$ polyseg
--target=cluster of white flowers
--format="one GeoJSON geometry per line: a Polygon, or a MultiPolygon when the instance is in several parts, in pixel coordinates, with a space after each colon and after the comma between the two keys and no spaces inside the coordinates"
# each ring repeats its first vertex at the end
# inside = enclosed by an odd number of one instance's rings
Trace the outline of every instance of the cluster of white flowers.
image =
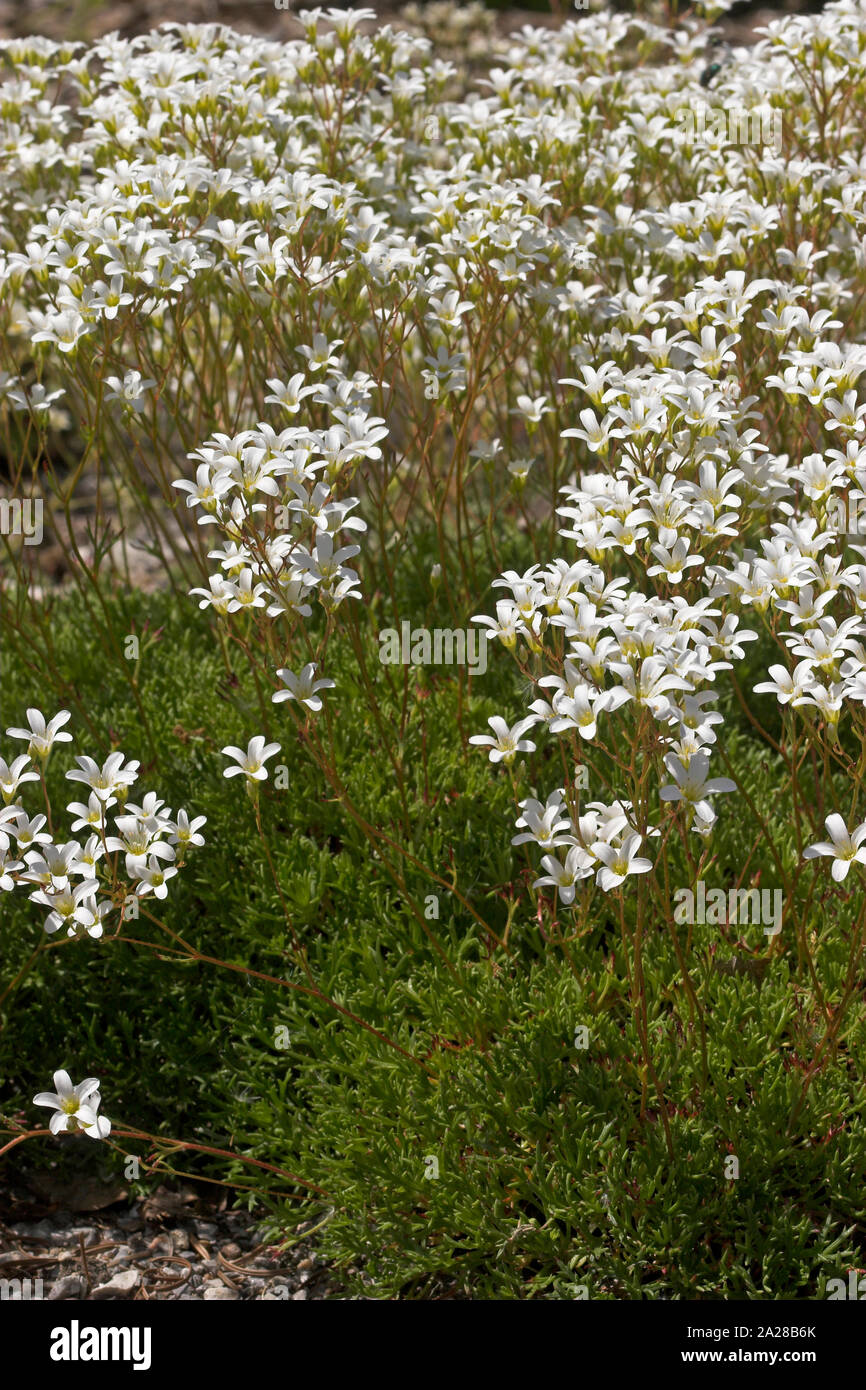
{"type": "MultiPolygon", "coordinates": [[[[617,278],[550,291],[562,327],[554,341],[570,355],[579,375],[562,377],[561,439],[578,441],[579,475],[563,488],[563,537],[575,546],[566,556],[495,581],[511,595],[478,621],[529,665],[535,697],[513,728],[501,715],[489,720],[495,735],[472,738],[505,765],[537,746],[527,735],[536,724],[579,745],[628,753],[636,738],[635,707],[657,724],[645,803],[595,803],[581,815],[572,788],[524,801],[515,843],[533,842],[544,854],[541,885],[556,884],[563,902],[573,901],[575,881],[592,876],[607,891],[651,864],[635,857],[644,836],[660,832],[647,819],[658,802],[685,805],[691,832],[707,837],[717,819],[710,797],[737,789],[731,778],[709,776],[722,715],[712,708],[718,673],[733,670],[764,628],[784,657],[753,690],[772,693],[799,718],[803,742],[814,733],[838,745],[840,721],[847,710],[858,738],[866,732],[866,533],[843,523],[866,497],[866,405],[857,400],[856,383],[866,367],[866,347],[842,336],[866,263],[866,177],[859,131],[841,118],[817,157],[781,159],[771,148],[699,143],[680,153],[669,147],[672,113],[693,97],[681,68],[696,61],[692,32],[687,24],[676,33],[677,63],[628,74],[621,123],[599,142],[609,169],[619,168],[634,197],[611,208],[586,208],[578,241],[621,272],[617,278]],[[694,190],[688,201],[661,200],[640,178],[638,165],[677,172],[694,190]],[[792,408],[798,453],[772,451],[780,420],[792,408]],[[744,356],[745,335],[762,345],[762,366],[744,356]],[[817,208],[824,208],[820,250],[813,241],[817,208]],[[568,402],[575,387],[580,394],[571,420],[568,402]]],[[[773,22],[763,40],[721,73],[726,108],[771,101],[784,110],[794,148],[815,150],[819,119],[804,70],[819,70],[831,90],[842,93],[866,41],[866,12],[861,4],[831,4],[822,17],[773,22]]],[[[548,48],[495,75],[497,92],[514,95],[555,62],[548,48]]],[[[865,857],[837,814],[826,821],[836,846],[835,879],[865,857]]],[[[585,82],[570,101],[576,131],[589,104],[585,82]]],[[[576,26],[556,54],[561,62],[575,56],[581,30],[576,26]]],[[[527,381],[526,413],[544,379],[527,381]]],[[[561,112],[551,141],[566,144],[561,112]]],[[[806,857],[833,850],[819,844],[806,857]]]]}
{"type": "MultiPolygon", "coordinates": [[[[294,625],[361,595],[356,536],[371,479],[382,554],[417,511],[441,521],[467,470],[511,498],[549,484],[567,553],[532,565],[497,578],[495,614],[475,617],[518,658],[532,685],[526,709],[470,739],[511,772],[543,730],[609,767],[609,798],[581,808],[570,785],[522,801],[515,840],[542,851],[540,886],[554,885],[567,903],[583,878],[610,892],[653,866],[639,851],[673,824],[706,841],[718,817],[713,798],[738,788],[718,771],[725,754],[716,693],[763,634],[780,657],[750,693],[776,695],[792,743],[866,735],[866,531],[850,518],[866,514],[866,404],[857,398],[866,352],[856,335],[866,257],[866,155],[853,92],[863,94],[866,6],[839,0],[818,16],[784,17],[707,77],[707,27],[692,15],[675,25],[603,11],[491,41],[492,65],[471,90],[426,37],[358,27],[371,11],[301,11],[299,36],[289,43],[238,35],[221,26],[171,24],[132,41],[110,36],[86,50],[32,39],[3,45],[14,76],[3,84],[1,194],[9,219],[0,250],[0,311],[14,360],[0,378],[0,410],[29,410],[37,433],[75,395],[121,415],[122,440],[147,423],[151,449],[179,437],[196,474],[172,485],[220,537],[201,608],[294,625]],[[783,117],[784,146],[740,138],[744,123],[684,142],[682,113],[720,110],[783,117]]],[[[38,846],[40,903],[56,894],[52,866],[65,867],[62,921],[100,930],[88,860],[122,846],[139,892],[164,890],[178,828],[150,802],[109,841],[101,831],[67,861],[38,846]]],[[[298,673],[281,666],[274,696],[316,714],[330,682],[311,661],[298,673]]],[[[260,736],[224,750],[254,793],[278,747],[260,736]]],[[[827,821],[837,880],[861,857],[860,836],[834,811],[827,821]]],[[[4,792],[29,776],[21,759],[1,768],[4,792]]],[[[123,807],[120,769],[93,770],[123,807]]]]}
{"type": "MultiPolygon", "coordinates": [[[[741,625],[742,609],[751,610],[791,658],[773,666],[754,692],[772,692],[782,706],[813,713],[814,725],[833,741],[846,708],[859,735],[866,731],[866,565],[846,561],[846,547],[866,560],[866,547],[829,522],[832,496],[856,500],[866,487],[866,407],[854,407],[853,392],[824,383],[825,428],[847,434],[846,449],[809,454],[798,468],[760,442],[754,397],[742,402],[738,379],[689,364],[717,350],[714,326],[692,339],[680,327],[666,363],[623,371],[610,359],[596,369],[583,364],[578,384],[594,405],[580,411],[581,426],[562,430],[563,437],[578,437],[607,464],[565,489],[563,537],[576,543],[577,554],[494,581],[512,596],[496,604],[496,617],[476,617],[512,651],[521,640],[543,668],[546,659],[555,669],[536,678],[540,696],[512,731],[497,716],[495,742],[491,760],[535,749],[522,735],[539,722],[554,734],[573,733],[589,743],[600,740],[613,713],[633,702],[659,723],[658,744],[674,784],[660,786],[660,800],[688,803],[692,831],[706,835],[716,819],[708,795],[736,789],[730,778],[707,779],[721,715],[711,708],[716,675],[740,662],[759,633],[741,625]],[[625,561],[619,576],[604,571],[617,554],[625,561]],[[648,593],[640,575],[658,581],[648,593]]],[[[702,308],[732,323],[730,296],[738,296],[741,310],[761,293],[790,291],[783,282],[749,281],[740,270],[716,280],[698,282],[688,312],[682,303],[668,303],[665,312],[681,324],[702,308]]],[[[539,827],[539,847],[572,846],[565,870],[546,857],[547,882],[593,872],[592,846],[567,816],[552,842],[539,827]]],[[[846,385],[863,371],[866,355],[858,346],[843,351],[834,344],[846,385]]],[[[632,840],[635,821],[624,817],[619,832],[632,840]]],[[[608,736],[622,746],[631,735],[623,727],[608,736]]],[[[727,349],[740,338],[732,332],[723,341],[727,349]]]]}
{"type": "MultiPolygon", "coordinates": [[[[200,508],[199,525],[215,524],[225,538],[223,545],[207,554],[220,568],[209,580],[209,589],[196,587],[190,592],[200,598],[200,607],[224,614],[260,609],[271,620],[289,615],[300,620],[312,615],[311,599],[316,599],[327,613],[334,613],[346,599],[360,597],[359,576],[349,563],[360,551],[359,545],[342,543],[341,532],[363,533],[367,524],[352,514],[360,499],[336,496],[335,481],[345,479],[362,458],[382,458],[379,443],[387,433],[382,418],[368,415],[363,407],[374,383],[360,375],[349,379],[332,369],[329,386],[303,387],[300,373],[287,384],[270,380],[275,395],[268,398],[295,414],[302,397],[311,394],[314,402],[331,408],[333,423],[322,432],[294,426],[275,432],[266,422],[231,438],[219,434],[189,456],[197,462],[196,481],[176,480],[174,486],[187,494],[187,507],[200,508]]],[[[322,709],[316,690],[333,686],[334,681],[314,679],[314,664],[307,664],[300,678],[282,667],[277,673],[289,686],[273,699],[299,699],[311,710],[322,709]]],[[[330,345],[318,334],[309,353],[331,364],[330,345]]]]}
{"type": "MultiPolygon", "coordinates": [[[[534,751],[535,742],[520,737],[535,725],[545,726],[553,735],[570,734],[590,744],[601,740],[608,721],[618,710],[633,706],[657,725],[657,742],[672,781],[661,788],[661,800],[685,804],[691,830],[706,836],[717,818],[708,797],[736,787],[729,778],[709,778],[709,758],[721,716],[708,706],[717,672],[728,669],[756,634],[738,628],[737,614],[723,616],[711,597],[666,599],[629,588],[627,578],[608,580],[600,566],[587,559],[533,567],[522,576],[509,572],[494,583],[510,590],[511,598],[497,602],[496,619],[479,615],[476,619],[513,650],[521,638],[542,662],[547,651],[560,670],[536,677],[541,696],[530,703],[528,715],[510,731],[500,717],[491,718],[497,740],[475,735],[471,742],[492,742],[491,761],[514,759],[515,753],[534,751]],[[564,659],[558,660],[554,642],[565,649],[564,659]]],[[[561,788],[542,806],[532,798],[524,801],[515,844],[533,839],[542,850],[568,849],[565,867],[549,852],[543,861],[547,876],[538,882],[559,884],[563,901],[572,901],[563,891],[564,884],[593,875],[605,891],[618,886],[628,874],[644,872],[651,864],[635,855],[644,835],[657,832],[647,825],[639,834],[630,802],[596,803],[574,823],[561,788]]],[[[588,486],[582,497],[591,499],[592,516],[578,521],[586,503],[563,509],[575,521],[571,536],[583,524],[596,529],[597,504],[605,494],[588,486]]],[[[625,736],[612,729],[608,737],[622,744],[625,736]]]]}
{"type": "Polygon", "coordinates": [[[629,875],[645,873],[652,868],[651,861],[636,854],[642,842],[642,835],[629,829],[631,804],[618,801],[609,806],[600,802],[590,803],[585,813],[579,816],[575,828],[566,805],[564,789],[560,788],[550,795],[545,805],[530,797],[521,803],[522,814],[515,823],[522,832],[513,838],[512,844],[532,842],[544,849],[555,850],[560,847],[566,850],[564,861],[554,853],[543,854],[541,861],[545,873],[535,881],[534,887],[554,886],[562,903],[568,905],[574,901],[576,884],[595,875],[595,882],[606,892],[619,887],[629,875]]]}
{"type": "Polygon", "coordinates": [[[207,817],[190,818],[182,808],[175,817],[154,792],[147,792],[141,805],[128,802],[129,791],[138,778],[139,761],[127,761],[122,753],[114,751],[101,764],[85,754],[77,756],[78,767],[67,772],[66,778],[89,789],[88,802],[72,801],[66,808],[72,818],[70,833],[85,831],[88,838],[59,841],[48,827],[47,814],[29,814],[18,795],[23,784],[40,781],[54,744],[73,741],[64,727],[71,715],[63,709],[47,722],[40,710],[29,708],[27,728],[8,728],[7,737],[27,741],[27,750],[8,763],[0,758],[0,887],[6,893],[18,887],[29,891],[28,899],[47,911],[43,928],[50,935],[65,927],[69,937],[101,937],[107,915],[120,908],[122,922],[129,901],[150,894],[164,900],[188,849],[205,844],[200,831],[207,817]],[[107,813],[115,807],[112,834],[107,813]]]}

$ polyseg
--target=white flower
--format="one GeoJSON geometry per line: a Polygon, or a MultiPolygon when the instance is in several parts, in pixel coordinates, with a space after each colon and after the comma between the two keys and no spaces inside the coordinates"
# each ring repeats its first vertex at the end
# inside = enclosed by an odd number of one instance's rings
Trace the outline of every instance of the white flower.
{"type": "Polygon", "coordinates": [[[79,770],[71,770],[66,773],[67,780],[79,781],[90,787],[97,797],[107,805],[115,794],[120,800],[125,797],[126,789],[136,781],[140,763],[136,760],[130,761],[124,768],[125,755],[118,751],[110,754],[101,767],[89,756],[80,755],[75,758],[79,765],[79,770]]]}
{"type": "Polygon", "coordinates": [[[82,316],[73,309],[66,309],[47,318],[45,328],[32,334],[32,342],[48,342],[56,344],[60,352],[69,353],[74,351],[80,338],[84,335],[93,331],[92,326],[88,326],[82,316]]]}
{"type": "Polygon", "coordinates": [[[619,428],[612,428],[612,417],[608,414],[600,424],[595,413],[591,408],[584,408],[580,413],[582,428],[572,427],[561,432],[563,438],[578,438],[584,441],[592,453],[605,453],[611,438],[623,438],[625,431],[619,428]]]}
{"type": "Polygon", "coordinates": [[[544,414],[552,412],[553,408],[547,403],[548,399],[545,395],[533,398],[525,394],[519,394],[516,398],[516,407],[509,412],[513,415],[521,416],[529,424],[539,424],[544,414]]]}
{"type": "Polygon", "coordinates": [[[200,463],[197,468],[195,482],[184,479],[174,480],[171,486],[186,493],[186,507],[191,508],[201,505],[209,511],[215,511],[218,500],[228,492],[233,486],[231,475],[227,470],[214,470],[209,463],[200,463]]]}
{"type": "Polygon", "coordinates": [[[53,880],[47,880],[44,886],[30,894],[30,901],[50,909],[44,924],[45,933],[51,935],[65,925],[69,936],[77,935],[79,926],[85,927],[92,936],[102,935],[99,920],[111,906],[106,904],[97,909],[95,904],[96,882],[90,877],[72,887],[68,880],[56,885],[53,880]],[[91,930],[96,925],[99,930],[91,930]]]}
{"type": "Polygon", "coordinates": [[[137,895],[143,896],[151,892],[159,899],[166,899],[168,890],[167,882],[179,872],[175,867],[161,864],[157,858],[153,858],[144,863],[127,857],[127,871],[131,877],[138,880],[135,890],[137,895]]]}
{"type": "Polygon", "coordinates": [[[687,568],[704,564],[701,555],[689,554],[689,543],[686,538],[678,537],[670,548],[658,543],[651,547],[652,553],[660,563],[649,567],[646,574],[651,577],[663,573],[671,584],[678,584],[682,581],[684,572],[687,568]]]}
{"type": "Polygon", "coordinates": [[[850,834],[841,816],[836,812],[825,818],[825,827],[831,838],[831,842],[820,842],[806,849],[803,858],[810,859],[828,855],[834,859],[831,870],[832,878],[837,882],[844,881],[853,862],[866,864],[866,847],[863,843],[866,838],[866,822],[862,823],[850,834]]]}
{"type": "Polygon", "coordinates": [[[665,765],[674,777],[676,784],[663,787],[659,793],[663,801],[683,801],[694,808],[699,820],[709,821],[713,818],[714,812],[706,797],[715,793],[736,791],[736,784],[729,778],[719,778],[707,780],[709,765],[709,752],[703,751],[694,754],[686,765],[674,754],[667,754],[664,759],[665,765]]]}
{"type": "Polygon", "coordinates": [[[105,400],[121,400],[125,406],[137,413],[144,411],[146,403],[142,393],[156,386],[156,381],[152,379],[142,380],[141,373],[136,370],[128,370],[122,380],[118,377],[112,376],[107,378],[106,385],[111,389],[105,393],[105,400]]]}
{"type": "Polygon", "coordinates": [[[61,844],[49,843],[42,846],[42,854],[35,850],[28,851],[25,856],[28,866],[27,880],[47,885],[60,886],[68,883],[70,876],[76,873],[81,853],[81,847],[75,840],[61,844]]]}
{"type": "Polygon", "coordinates": [[[657,657],[648,657],[642,661],[639,673],[628,663],[612,661],[609,669],[622,679],[622,684],[608,693],[615,694],[621,702],[623,696],[649,708],[657,717],[661,717],[670,707],[671,702],[666,697],[667,691],[676,690],[691,692],[693,686],[683,677],[668,673],[664,662],[657,657]]]}
{"type": "MultiPolygon", "coordinates": [[[[554,698],[553,705],[556,717],[550,724],[551,732],[555,733],[569,729],[577,729],[580,737],[586,740],[594,740],[597,733],[597,719],[600,712],[609,709],[612,703],[612,692],[596,692],[588,684],[576,688],[572,696],[560,691],[554,698]]],[[[550,678],[543,678],[542,683],[550,678]]]]}
{"type": "Polygon", "coordinates": [[[52,835],[44,829],[46,822],[46,816],[41,814],[31,818],[23,811],[18,811],[11,823],[11,832],[15,838],[19,851],[35,845],[47,845],[52,843],[52,835]]]}
{"type": "Polygon", "coordinates": [[[322,709],[322,701],[317,692],[322,689],[334,688],[335,681],[324,678],[316,679],[315,675],[316,667],[314,663],[307,663],[298,676],[286,668],[279,668],[276,674],[281,678],[288,689],[275,692],[272,698],[273,702],[277,703],[290,699],[296,700],[312,711],[317,712],[322,709]]]}
{"type": "Polygon", "coordinates": [[[249,608],[263,608],[267,606],[268,588],[262,583],[254,583],[254,571],[246,567],[241,573],[237,584],[227,581],[225,587],[228,594],[227,611],[233,613],[249,608]]]}
{"type": "Polygon", "coordinates": [[[576,883],[592,875],[595,857],[580,846],[574,846],[568,850],[564,866],[556,856],[548,855],[543,856],[541,863],[546,872],[532,883],[534,888],[545,886],[556,886],[563,905],[570,905],[574,900],[576,883]]]}
{"type": "Polygon", "coordinates": [[[188,847],[202,847],[205,843],[204,837],[198,833],[207,822],[207,816],[198,816],[191,823],[187,813],[184,809],[179,809],[173,832],[170,836],[170,843],[177,845],[182,851],[188,847]]]}
{"type": "Polygon", "coordinates": [[[51,405],[57,400],[63,397],[65,393],[62,388],[50,392],[40,383],[34,383],[27,389],[9,389],[7,398],[16,410],[29,411],[33,413],[42,413],[50,411],[51,405]]]}
{"type": "Polygon", "coordinates": [[[158,837],[166,827],[156,817],[142,817],[133,814],[116,817],[115,822],[119,835],[108,836],[104,842],[108,852],[124,852],[127,873],[133,875],[135,866],[139,866],[149,859],[164,859],[170,861],[175,860],[175,850],[168,844],[161,842],[158,837]]]}
{"type": "Polygon", "coordinates": [[[95,897],[90,897],[80,903],[68,923],[67,928],[67,936],[72,937],[81,936],[85,934],[94,939],[100,938],[103,933],[102,918],[112,910],[112,904],[108,901],[96,903],[95,897]]]}
{"type": "Polygon", "coordinates": [[[492,728],[494,736],[486,735],[473,735],[468,739],[471,744],[490,747],[489,759],[493,763],[504,762],[506,766],[512,764],[518,753],[535,751],[535,742],[521,738],[523,734],[535,724],[536,720],[532,715],[519,721],[510,729],[501,715],[488,718],[488,724],[492,728]]]}
{"type": "Polygon", "coordinates": [[[9,892],[15,887],[15,881],[12,875],[23,867],[23,861],[8,858],[10,843],[8,836],[0,831],[0,890],[9,892]]]}
{"type": "Polygon", "coordinates": [[[59,1069],[52,1075],[56,1093],[44,1092],[38,1093],[33,1099],[34,1104],[50,1108],[55,1112],[48,1121],[52,1134],[82,1131],[93,1139],[102,1139],[107,1137],[111,1129],[111,1123],[106,1117],[96,1115],[102,1098],[99,1093],[99,1081],[95,1078],[87,1078],[73,1087],[69,1073],[59,1069]]]}
{"type": "Polygon", "coordinates": [[[627,836],[619,847],[603,841],[596,841],[592,846],[592,852],[601,863],[596,876],[597,884],[606,892],[619,887],[629,875],[649,872],[652,868],[652,861],[636,855],[642,841],[642,836],[634,832],[627,836]]]}
{"type": "Polygon", "coordinates": [[[67,732],[60,732],[71,717],[69,711],[61,710],[46,724],[45,717],[37,708],[27,708],[28,729],[10,728],[6,730],[8,736],[28,740],[28,752],[30,756],[42,760],[46,759],[55,742],[72,742],[72,736],[67,732]]]}
{"type": "Polygon", "coordinates": [[[39,781],[39,774],[34,770],[26,771],[30,766],[30,757],[26,754],[21,754],[9,765],[0,757],[0,792],[6,805],[12,802],[20,785],[30,781],[39,781]]]}
{"type": "Polygon", "coordinates": [[[769,666],[769,674],[773,679],[759,683],[754,688],[754,693],[768,693],[775,694],[779,704],[784,705],[793,700],[797,700],[815,684],[812,674],[813,667],[809,661],[803,659],[796,667],[793,675],[783,666],[776,664],[769,666]]]}
{"type": "Polygon", "coordinates": [[[515,823],[517,829],[521,830],[526,826],[526,831],[512,838],[512,844],[517,845],[528,842],[533,842],[543,849],[552,849],[562,845],[571,845],[575,843],[571,830],[571,822],[565,810],[562,790],[557,790],[548,799],[546,805],[531,797],[520,803],[522,813],[515,823]]]}
{"type": "Polygon", "coordinates": [[[264,397],[265,402],[282,406],[289,414],[293,415],[297,413],[304,398],[309,395],[317,393],[318,387],[304,385],[304,377],[302,372],[292,376],[287,384],[276,378],[267,380],[267,384],[271,389],[271,394],[264,397]]]}
{"type": "Polygon", "coordinates": [[[87,828],[98,830],[103,826],[106,811],[117,803],[113,795],[103,799],[95,793],[91,791],[87,804],[76,802],[67,804],[66,810],[75,817],[71,825],[72,832],[87,828]]]}
{"type": "Polygon", "coordinates": [[[311,371],[318,371],[328,367],[339,367],[339,358],[331,354],[338,347],[343,345],[343,339],[335,339],[329,343],[325,335],[321,333],[315,333],[312,346],[301,346],[297,351],[307,359],[311,371]]]}
{"type": "Polygon", "coordinates": [[[249,740],[246,752],[235,746],[228,745],[222,749],[222,754],[235,760],[238,765],[224,769],[223,777],[230,778],[243,773],[249,781],[263,781],[267,779],[268,773],[264,765],[265,761],[281,750],[280,743],[266,743],[265,736],[255,736],[249,740]]]}

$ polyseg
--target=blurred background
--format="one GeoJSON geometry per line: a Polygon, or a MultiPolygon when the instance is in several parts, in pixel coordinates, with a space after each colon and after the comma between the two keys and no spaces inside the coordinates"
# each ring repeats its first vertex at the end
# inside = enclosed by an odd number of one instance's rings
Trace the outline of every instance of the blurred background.
{"type": "MultiPolygon", "coordinates": [[[[179,7],[175,0],[0,0],[0,38],[14,38],[37,33],[56,39],[89,39],[114,31],[129,37],[169,20],[201,23],[222,22],[242,31],[295,37],[298,31],[291,12],[314,7],[310,0],[290,0],[290,10],[278,9],[275,0],[187,0],[179,7]]],[[[466,4],[451,4],[450,9],[465,12],[466,22],[508,31],[528,22],[557,24],[575,15],[571,0],[522,0],[518,6],[507,0],[473,0],[466,4]]],[[[722,25],[739,41],[745,41],[755,28],[781,13],[813,12],[823,8],[823,0],[738,0],[722,25]]],[[[437,0],[417,0],[412,4],[398,4],[391,0],[370,0],[370,5],[383,20],[391,21],[408,13],[407,22],[411,23],[413,12],[420,13],[422,28],[426,19],[434,18],[437,0]]],[[[687,13],[692,6],[672,0],[650,5],[639,0],[606,0],[610,8],[660,14],[687,13]]],[[[363,6],[326,0],[323,8],[357,9],[363,6]]],[[[594,9],[598,0],[589,0],[594,9]]]]}

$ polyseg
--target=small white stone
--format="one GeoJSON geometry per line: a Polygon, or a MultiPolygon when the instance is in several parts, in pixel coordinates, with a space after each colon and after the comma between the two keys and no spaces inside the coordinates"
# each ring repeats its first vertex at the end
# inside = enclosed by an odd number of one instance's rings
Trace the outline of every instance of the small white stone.
{"type": "Polygon", "coordinates": [[[46,1301],[55,1301],[65,1299],[80,1299],[84,1289],[84,1278],[78,1274],[68,1274],[53,1282],[46,1296],[46,1301]]]}
{"type": "Polygon", "coordinates": [[[128,1297],[134,1292],[141,1282],[141,1273],[135,1269],[127,1269],[112,1276],[110,1281],[93,1289],[91,1297],[95,1300],[120,1299],[128,1297]]]}

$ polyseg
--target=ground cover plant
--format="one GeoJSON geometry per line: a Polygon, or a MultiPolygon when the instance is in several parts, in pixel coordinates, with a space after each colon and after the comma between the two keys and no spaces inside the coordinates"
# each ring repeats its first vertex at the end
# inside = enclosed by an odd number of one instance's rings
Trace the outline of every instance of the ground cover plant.
{"type": "Polygon", "coordinates": [[[303,10],[291,42],[172,22],[134,40],[3,43],[0,251],[0,714],[0,1068],[3,1163],[114,1167],[137,1192],[174,1173],[225,1186],[285,1243],[310,1224],[349,1292],[377,1298],[823,1299],[864,1264],[862,1177],[866,819],[866,428],[864,327],[866,8],[844,0],[818,15],[774,21],[749,50],[714,44],[719,5],[682,14],[581,11],[554,31],[526,26],[462,67],[446,7],[429,33],[377,22],[373,11],[303,10]]]}

